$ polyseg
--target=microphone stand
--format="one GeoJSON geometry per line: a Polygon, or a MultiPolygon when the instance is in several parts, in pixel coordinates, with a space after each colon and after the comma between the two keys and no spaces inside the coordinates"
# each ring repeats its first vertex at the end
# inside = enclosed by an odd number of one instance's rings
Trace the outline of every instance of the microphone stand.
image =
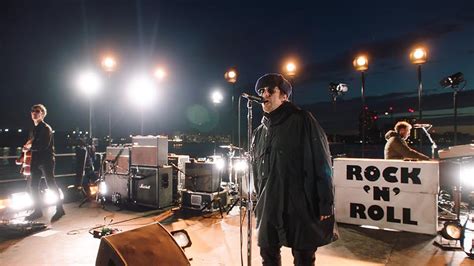
{"type": "Polygon", "coordinates": [[[430,141],[432,143],[431,148],[432,155],[432,159],[435,159],[435,150],[437,147],[436,143],[434,141],[428,131],[432,126],[432,125],[427,128],[426,127],[422,127],[423,130],[430,141]]]}
{"type": "Polygon", "coordinates": [[[253,117],[252,108],[252,100],[247,97],[247,107],[248,111],[247,116],[247,129],[248,141],[247,154],[248,158],[247,162],[248,166],[248,170],[247,174],[248,180],[248,188],[247,211],[247,221],[248,225],[247,232],[247,266],[251,266],[251,260],[252,238],[252,229],[251,216],[253,208],[253,203],[251,199],[252,189],[252,182],[251,159],[252,161],[251,154],[252,130],[252,121],[253,117]]]}

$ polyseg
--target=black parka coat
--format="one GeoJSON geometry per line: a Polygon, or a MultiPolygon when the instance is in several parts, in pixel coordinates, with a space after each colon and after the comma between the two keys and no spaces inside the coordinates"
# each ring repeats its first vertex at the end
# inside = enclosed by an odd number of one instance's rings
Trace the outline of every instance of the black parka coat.
{"type": "Polygon", "coordinates": [[[254,180],[258,198],[255,210],[258,233],[258,243],[259,247],[285,246],[297,249],[312,249],[329,243],[333,240],[334,230],[333,201],[332,171],[329,147],[325,133],[311,113],[302,110],[289,102],[285,102],[269,114],[265,113],[261,124],[254,132],[252,144],[252,163],[254,180]],[[333,215],[328,219],[320,221],[322,215],[333,215]]]}

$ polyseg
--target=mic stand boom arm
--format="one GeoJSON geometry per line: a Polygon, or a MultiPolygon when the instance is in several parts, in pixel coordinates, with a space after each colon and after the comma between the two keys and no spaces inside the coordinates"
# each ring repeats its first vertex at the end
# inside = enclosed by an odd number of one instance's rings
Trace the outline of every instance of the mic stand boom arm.
{"type": "Polygon", "coordinates": [[[431,127],[432,126],[428,127],[428,130],[426,127],[422,127],[423,130],[430,141],[432,143],[431,148],[432,155],[432,159],[435,159],[435,150],[437,147],[436,143],[434,141],[428,131],[431,127]]]}

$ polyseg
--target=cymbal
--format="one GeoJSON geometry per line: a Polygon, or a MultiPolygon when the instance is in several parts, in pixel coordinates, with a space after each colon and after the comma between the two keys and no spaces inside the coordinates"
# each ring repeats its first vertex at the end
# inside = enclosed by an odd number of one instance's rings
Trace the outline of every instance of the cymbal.
{"type": "Polygon", "coordinates": [[[239,147],[232,145],[234,144],[229,144],[231,145],[221,145],[218,147],[227,149],[231,150],[235,150],[233,149],[238,150],[242,150],[244,149],[239,147]]]}

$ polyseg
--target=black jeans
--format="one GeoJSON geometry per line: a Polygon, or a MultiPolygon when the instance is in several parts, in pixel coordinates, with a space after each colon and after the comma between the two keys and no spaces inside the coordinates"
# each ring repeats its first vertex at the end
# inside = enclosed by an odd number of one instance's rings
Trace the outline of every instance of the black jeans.
{"type": "MultiPolygon", "coordinates": [[[[281,262],[280,247],[260,247],[260,254],[262,258],[262,265],[267,266],[281,266],[281,262]]],[[[317,249],[311,250],[300,250],[292,248],[292,252],[294,260],[294,265],[301,266],[310,266],[315,265],[315,253],[317,249]]]]}
{"type": "MultiPolygon", "coordinates": [[[[41,210],[41,204],[42,200],[40,195],[39,186],[40,181],[42,176],[44,176],[47,182],[48,188],[60,198],[59,190],[54,177],[55,161],[53,160],[48,160],[46,161],[32,161],[31,166],[31,175],[28,181],[28,186],[34,202],[35,210],[41,210]]],[[[61,200],[58,200],[58,205],[62,205],[61,200]]]]}

